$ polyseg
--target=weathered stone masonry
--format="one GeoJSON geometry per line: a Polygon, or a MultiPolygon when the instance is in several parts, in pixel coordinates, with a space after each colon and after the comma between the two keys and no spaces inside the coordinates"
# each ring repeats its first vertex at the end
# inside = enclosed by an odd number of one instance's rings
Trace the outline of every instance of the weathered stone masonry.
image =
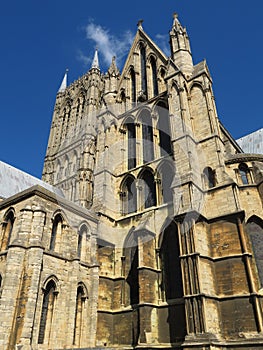
{"type": "Polygon", "coordinates": [[[194,65],[187,32],[175,14],[169,37],[172,56],[167,57],[145,32],[140,21],[137,32],[122,71],[117,68],[115,56],[106,75],[100,71],[97,50],[91,69],[82,77],[67,87],[65,78],[57,95],[43,172],[43,180],[61,190],[65,198],[38,185],[4,200],[0,203],[1,226],[0,239],[0,272],[1,276],[0,321],[0,349],[8,350],[21,344],[23,350],[32,349],[138,348],[153,349],[169,348],[190,350],[263,349],[262,289],[263,277],[263,216],[262,205],[263,155],[245,154],[218,119],[212,87],[212,80],[205,60],[194,65]]]}

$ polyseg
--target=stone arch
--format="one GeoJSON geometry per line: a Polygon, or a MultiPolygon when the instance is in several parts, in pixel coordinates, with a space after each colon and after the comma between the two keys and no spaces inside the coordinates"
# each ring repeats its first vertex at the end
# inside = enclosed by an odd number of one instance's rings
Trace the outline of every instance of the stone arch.
{"type": "Polygon", "coordinates": [[[163,203],[168,203],[173,201],[173,191],[172,186],[175,174],[176,174],[176,170],[173,162],[172,162],[165,160],[158,165],[156,172],[159,181],[157,181],[158,187],[158,196],[160,200],[159,201],[163,203]]]}
{"type": "Polygon", "coordinates": [[[141,209],[146,209],[156,205],[157,203],[156,190],[156,184],[153,170],[152,169],[148,167],[144,167],[138,175],[140,192],[140,196],[139,200],[141,209]]]}
{"type": "Polygon", "coordinates": [[[180,254],[179,235],[177,224],[173,219],[169,224],[169,219],[167,219],[159,238],[158,246],[159,248],[159,256],[161,272],[161,281],[160,286],[162,299],[168,303],[168,316],[169,342],[172,343],[183,341],[186,335],[186,322],[185,305],[183,287],[183,280],[181,268],[180,254]]]}
{"type": "Polygon", "coordinates": [[[85,329],[84,328],[85,314],[84,316],[85,304],[84,306],[86,299],[87,301],[88,295],[87,288],[83,282],[79,282],[77,287],[76,300],[75,312],[74,319],[73,343],[73,345],[80,346],[82,342],[82,337],[85,329]]]}
{"type": "Polygon", "coordinates": [[[62,238],[63,232],[63,230],[66,225],[65,215],[63,214],[61,210],[57,210],[53,215],[52,220],[52,228],[51,233],[49,246],[49,250],[59,252],[61,248],[62,242],[63,236],[62,238]]]}
{"type": "Polygon", "coordinates": [[[58,293],[58,289],[57,285],[59,280],[54,276],[50,276],[44,283],[43,292],[43,299],[42,304],[41,315],[39,325],[38,344],[49,344],[52,331],[54,323],[55,305],[55,301],[58,293]]]}
{"type": "Polygon", "coordinates": [[[89,260],[90,256],[90,234],[91,236],[90,230],[91,232],[90,227],[86,222],[82,222],[79,226],[77,234],[78,234],[77,247],[77,255],[80,259],[84,261],[89,260]]]}
{"type": "Polygon", "coordinates": [[[130,174],[128,174],[123,180],[120,186],[120,194],[122,202],[122,214],[126,215],[137,211],[137,194],[136,181],[135,177],[130,174]]]}
{"type": "Polygon", "coordinates": [[[6,212],[3,219],[2,224],[2,229],[0,245],[0,251],[2,251],[7,249],[10,243],[13,230],[13,228],[15,220],[15,212],[14,208],[9,208],[6,212]]]}
{"type": "Polygon", "coordinates": [[[243,185],[247,185],[251,183],[251,177],[249,168],[246,163],[240,163],[238,167],[238,171],[240,182],[243,185]]]}

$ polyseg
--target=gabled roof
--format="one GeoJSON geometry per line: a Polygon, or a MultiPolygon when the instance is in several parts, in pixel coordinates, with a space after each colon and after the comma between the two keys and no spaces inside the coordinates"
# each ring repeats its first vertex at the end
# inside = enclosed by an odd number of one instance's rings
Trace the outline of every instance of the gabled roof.
{"type": "Polygon", "coordinates": [[[14,195],[35,185],[39,185],[48,190],[59,196],[63,196],[62,191],[35,177],[16,168],[4,162],[0,161],[0,198],[7,198],[14,195]]]}
{"type": "Polygon", "coordinates": [[[130,50],[122,70],[120,81],[120,86],[123,80],[128,68],[130,67],[133,53],[135,52],[139,41],[142,40],[147,43],[163,62],[165,64],[167,64],[168,58],[164,53],[153,41],[144,31],[141,26],[139,26],[130,50]]]}

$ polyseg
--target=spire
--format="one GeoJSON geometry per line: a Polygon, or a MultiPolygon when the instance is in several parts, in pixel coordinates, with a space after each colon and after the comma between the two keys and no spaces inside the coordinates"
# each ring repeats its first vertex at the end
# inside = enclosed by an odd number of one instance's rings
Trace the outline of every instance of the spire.
{"type": "Polygon", "coordinates": [[[59,92],[64,92],[66,90],[67,86],[67,81],[68,69],[66,69],[66,71],[60,87],[58,91],[59,92]]]}
{"type": "Polygon", "coordinates": [[[111,75],[118,75],[120,74],[116,64],[116,57],[114,56],[113,55],[111,64],[108,70],[108,73],[111,75]]]}
{"type": "Polygon", "coordinates": [[[91,68],[93,69],[94,68],[99,70],[100,69],[99,64],[98,54],[98,50],[96,47],[94,57],[91,68]]]}

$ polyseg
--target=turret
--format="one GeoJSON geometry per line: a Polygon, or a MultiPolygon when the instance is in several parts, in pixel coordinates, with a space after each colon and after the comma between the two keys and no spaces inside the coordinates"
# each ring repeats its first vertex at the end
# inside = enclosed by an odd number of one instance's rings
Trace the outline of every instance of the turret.
{"type": "Polygon", "coordinates": [[[106,103],[111,103],[115,102],[116,93],[117,93],[118,82],[120,77],[120,73],[118,68],[117,68],[115,55],[114,57],[113,55],[111,64],[105,76],[105,92],[104,99],[106,103]]]}
{"type": "Polygon", "coordinates": [[[96,48],[93,61],[90,69],[88,73],[89,87],[87,93],[87,103],[88,107],[87,114],[92,113],[97,110],[97,109],[100,105],[101,99],[101,95],[103,87],[102,77],[99,64],[98,54],[98,50],[96,48]]]}
{"type": "Polygon", "coordinates": [[[174,19],[172,28],[170,32],[170,40],[171,56],[174,62],[177,66],[183,73],[187,75],[191,75],[193,70],[193,63],[189,40],[186,28],[183,28],[181,24],[178,19],[178,16],[175,12],[174,19]]]}

